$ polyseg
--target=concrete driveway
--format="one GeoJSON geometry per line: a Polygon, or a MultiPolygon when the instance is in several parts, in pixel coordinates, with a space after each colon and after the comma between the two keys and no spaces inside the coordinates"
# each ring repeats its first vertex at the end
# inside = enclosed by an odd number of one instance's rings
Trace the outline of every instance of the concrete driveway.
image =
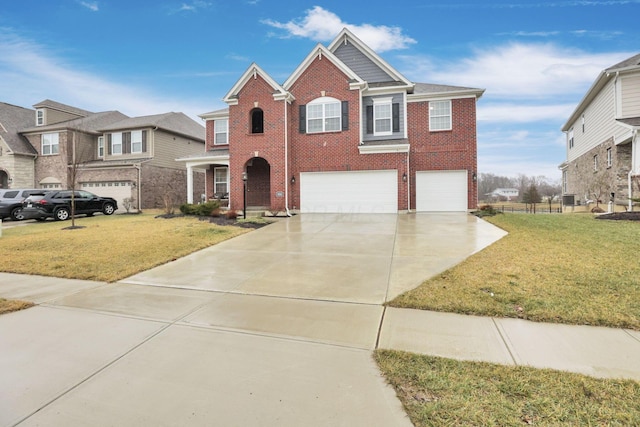
{"type": "Polygon", "coordinates": [[[503,236],[504,232],[470,215],[298,215],[113,284],[0,274],[0,296],[38,301],[40,306],[0,317],[0,373],[0,425],[99,426],[189,425],[260,426],[411,426],[395,394],[380,375],[370,353],[376,346],[383,315],[382,303],[455,264],[503,236]]]}

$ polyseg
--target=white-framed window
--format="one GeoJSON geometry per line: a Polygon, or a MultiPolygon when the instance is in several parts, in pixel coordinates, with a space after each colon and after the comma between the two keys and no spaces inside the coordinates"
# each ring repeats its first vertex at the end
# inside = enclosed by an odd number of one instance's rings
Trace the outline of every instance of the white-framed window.
{"type": "Polygon", "coordinates": [[[581,121],[582,133],[586,132],[585,131],[585,116],[583,113],[581,117],[581,121]]]}
{"type": "Polygon", "coordinates": [[[310,102],[306,107],[306,133],[313,133],[340,131],[342,127],[341,118],[341,101],[331,97],[320,97],[310,102]]]}
{"type": "Polygon", "coordinates": [[[100,136],[98,137],[97,154],[98,158],[103,158],[104,156],[104,136],[100,136]]]}
{"type": "Polygon", "coordinates": [[[568,144],[570,149],[573,148],[574,144],[574,133],[573,128],[571,128],[568,133],[568,144]]]}
{"type": "Polygon", "coordinates": [[[612,152],[612,148],[607,148],[607,168],[611,168],[612,167],[613,157],[612,152]]]}
{"type": "Polygon", "coordinates": [[[36,126],[41,126],[45,124],[45,110],[43,109],[37,109],[36,112],[36,126]]]}
{"type": "Polygon", "coordinates": [[[567,191],[567,172],[566,170],[562,172],[562,189],[563,193],[566,193],[567,191]]]}
{"type": "Polygon", "coordinates": [[[218,167],[214,169],[214,192],[216,197],[226,197],[228,190],[228,167],[218,167]]]}
{"type": "Polygon", "coordinates": [[[214,145],[223,145],[228,144],[228,119],[218,119],[220,120],[215,120],[214,125],[214,145]]]}
{"type": "Polygon", "coordinates": [[[114,155],[121,155],[122,153],[122,133],[114,133],[112,134],[111,135],[111,154],[114,155]]]}
{"type": "Polygon", "coordinates": [[[59,153],[59,133],[47,133],[41,135],[41,143],[42,141],[41,151],[42,155],[55,155],[59,153]]]}
{"type": "Polygon", "coordinates": [[[451,100],[445,100],[443,101],[429,101],[429,127],[430,131],[443,131],[452,129],[451,100]]]}
{"type": "Polygon", "coordinates": [[[392,135],[392,98],[379,98],[374,100],[373,110],[374,124],[374,135],[379,136],[392,135]]]}
{"type": "Polygon", "coordinates": [[[136,131],[131,131],[131,153],[142,153],[142,131],[140,130],[134,130],[136,131]]]}
{"type": "Polygon", "coordinates": [[[593,156],[593,163],[594,171],[597,171],[598,169],[598,156],[597,154],[593,156]]]}

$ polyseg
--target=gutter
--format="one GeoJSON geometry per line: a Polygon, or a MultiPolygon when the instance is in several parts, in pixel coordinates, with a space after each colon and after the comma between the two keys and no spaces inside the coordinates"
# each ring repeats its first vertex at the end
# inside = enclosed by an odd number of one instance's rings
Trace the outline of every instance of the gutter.
{"type": "Polygon", "coordinates": [[[285,205],[286,215],[291,218],[292,215],[289,210],[289,193],[290,189],[289,182],[288,154],[288,101],[289,97],[287,96],[283,99],[284,113],[284,159],[285,163],[284,166],[285,172],[284,176],[285,194],[285,205]]]}

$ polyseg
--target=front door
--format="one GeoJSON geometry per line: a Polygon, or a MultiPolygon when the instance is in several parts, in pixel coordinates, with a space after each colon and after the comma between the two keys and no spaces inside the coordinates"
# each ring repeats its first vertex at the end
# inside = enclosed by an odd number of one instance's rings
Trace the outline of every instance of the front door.
{"type": "Polygon", "coordinates": [[[270,193],[270,165],[264,158],[257,157],[250,160],[246,165],[247,177],[247,207],[254,207],[269,208],[271,204],[270,193]]]}

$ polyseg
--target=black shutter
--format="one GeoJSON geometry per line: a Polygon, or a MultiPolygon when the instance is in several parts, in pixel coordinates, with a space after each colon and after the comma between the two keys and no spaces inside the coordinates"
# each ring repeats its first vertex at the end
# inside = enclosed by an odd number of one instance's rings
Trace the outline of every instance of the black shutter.
{"type": "Polygon", "coordinates": [[[122,136],[123,144],[122,152],[123,154],[127,154],[131,153],[131,132],[123,132],[122,136]]]}
{"type": "Polygon", "coordinates": [[[107,152],[110,156],[112,153],[112,134],[107,134],[107,152]]]}
{"type": "Polygon", "coordinates": [[[393,103],[392,106],[392,131],[395,132],[399,132],[400,130],[400,120],[399,107],[399,103],[393,103]]]}
{"type": "Polygon", "coordinates": [[[373,134],[374,128],[373,111],[373,107],[373,105],[366,106],[366,133],[369,134],[373,134]]]}
{"type": "Polygon", "coordinates": [[[342,101],[342,130],[345,131],[349,129],[349,106],[348,101],[342,101]]]}
{"type": "Polygon", "coordinates": [[[299,132],[302,133],[306,133],[306,105],[300,105],[299,108],[299,132]]]}
{"type": "Polygon", "coordinates": [[[148,131],[144,130],[142,132],[142,151],[143,153],[147,151],[147,132],[148,131]]]}

